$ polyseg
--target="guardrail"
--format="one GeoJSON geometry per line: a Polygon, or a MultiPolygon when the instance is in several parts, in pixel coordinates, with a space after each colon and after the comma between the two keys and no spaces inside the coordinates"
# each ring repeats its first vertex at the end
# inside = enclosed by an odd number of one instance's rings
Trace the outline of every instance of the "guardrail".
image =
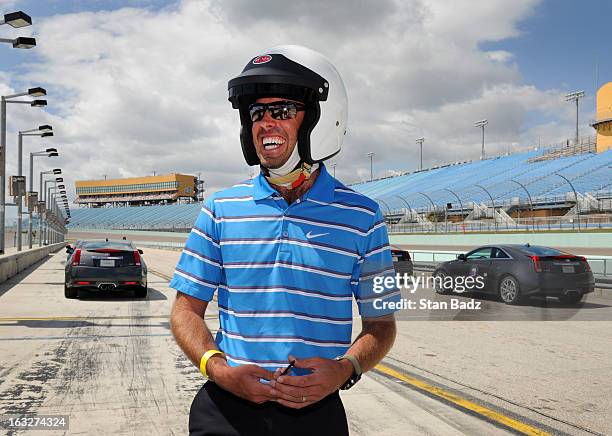
{"type": "Polygon", "coordinates": [[[536,218],[514,218],[514,225],[503,222],[498,222],[497,225],[491,221],[476,221],[455,223],[450,221],[434,222],[424,224],[418,223],[392,224],[388,224],[388,229],[389,233],[452,233],[485,232],[524,231],[536,231],[559,230],[567,231],[612,229],[612,215],[594,217],[584,216],[570,218],[558,217],[536,218]]]}
{"type": "Polygon", "coordinates": [[[0,283],[5,281],[39,261],[45,258],[49,253],[58,251],[65,246],[64,242],[25,250],[19,252],[15,252],[3,255],[0,255],[0,283]]]}

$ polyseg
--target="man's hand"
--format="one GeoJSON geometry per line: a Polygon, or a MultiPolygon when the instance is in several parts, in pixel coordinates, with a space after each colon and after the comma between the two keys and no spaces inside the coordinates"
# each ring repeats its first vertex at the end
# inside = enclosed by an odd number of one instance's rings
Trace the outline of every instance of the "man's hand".
{"type": "Polygon", "coordinates": [[[210,374],[216,384],[225,390],[239,397],[258,404],[276,400],[278,393],[273,387],[268,384],[260,382],[260,379],[272,380],[274,373],[266,370],[256,365],[242,365],[235,367],[231,367],[225,363],[225,366],[215,366],[215,372],[210,374]]]}
{"type": "Polygon", "coordinates": [[[274,388],[278,403],[284,406],[297,409],[313,404],[339,389],[340,386],[346,382],[353,372],[353,365],[346,359],[338,361],[330,359],[319,358],[296,359],[289,355],[289,361],[295,360],[295,367],[309,369],[313,372],[304,376],[294,376],[280,375],[281,370],[277,370],[274,374],[274,378],[269,385],[274,388]]]}

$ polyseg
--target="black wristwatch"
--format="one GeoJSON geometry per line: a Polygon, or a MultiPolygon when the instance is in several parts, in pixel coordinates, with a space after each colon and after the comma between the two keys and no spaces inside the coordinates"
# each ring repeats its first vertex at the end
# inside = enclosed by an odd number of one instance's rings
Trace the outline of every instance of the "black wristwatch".
{"type": "Polygon", "coordinates": [[[362,373],[361,367],[358,361],[354,356],[347,355],[343,355],[335,358],[338,362],[339,360],[346,359],[350,361],[353,367],[353,372],[349,379],[339,388],[342,390],[348,390],[353,386],[361,379],[362,373]]]}

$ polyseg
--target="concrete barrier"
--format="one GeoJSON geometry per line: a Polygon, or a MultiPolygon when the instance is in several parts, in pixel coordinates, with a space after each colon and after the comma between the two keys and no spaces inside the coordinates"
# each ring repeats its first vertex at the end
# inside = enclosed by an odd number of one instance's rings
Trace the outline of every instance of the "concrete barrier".
{"type": "Polygon", "coordinates": [[[66,244],[62,242],[56,244],[24,250],[24,251],[7,254],[0,256],[0,283],[5,281],[12,277],[48,256],[51,252],[56,252],[64,247],[66,244]]]}

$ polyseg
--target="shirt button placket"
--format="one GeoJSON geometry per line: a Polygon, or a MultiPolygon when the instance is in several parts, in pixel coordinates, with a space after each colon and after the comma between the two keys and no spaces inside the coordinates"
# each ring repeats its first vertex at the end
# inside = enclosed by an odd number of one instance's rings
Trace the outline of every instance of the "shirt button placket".
{"type": "Polygon", "coordinates": [[[285,240],[289,236],[288,229],[288,224],[286,218],[288,214],[288,210],[286,208],[283,212],[283,215],[281,219],[281,235],[283,240],[281,241],[280,246],[280,250],[284,255],[286,258],[289,254],[289,248],[285,240]]]}

